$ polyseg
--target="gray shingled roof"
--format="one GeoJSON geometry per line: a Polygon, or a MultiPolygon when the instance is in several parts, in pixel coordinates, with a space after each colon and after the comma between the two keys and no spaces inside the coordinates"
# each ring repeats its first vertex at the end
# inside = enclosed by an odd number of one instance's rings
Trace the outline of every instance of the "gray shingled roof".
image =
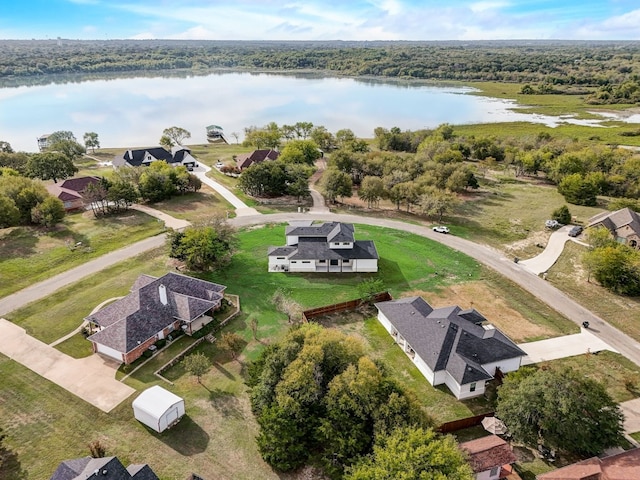
{"type": "Polygon", "coordinates": [[[142,275],[136,280],[130,294],[87,317],[86,320],[102,327],[102,330],[89,337],[89,340],[108,346],[122,353],[128,352],[177,320],[190,322],[219,305],[226,287],[221,285],[180,274],[170,272],[162,277],[155,279],[147,275],[142,275]],[[167,305],[162,304],[159,288],[162,284],[167,290],[167,305]]]}
{"type": "Polygon", "coordinates": [[[480,365],[517,357],[524,356],[524,352],[498,329],[487,330],[480,324],[487,319],[474,309],[463,310],[456,306],[434,309],[420,297],[410,297],[403,299],[377,303],[376,306],[406,340],[432,371],[447,370],[460,385],[493,377],[480,365]]]}
{"type": "Polygon", "coordinates": [[[601,224],[613,232],[622,227],[628,225],[632,230],[638,234],[640,234],[640,216],[638,213],[627,207],[613,212],[603,212],[592,217],[589,221],[588,226],[590,227],[601,224]]]}
{"type": "Polygon", "coordinates": [[[123,154],[123,159],[130,165],[135,166],[139,166],[143,164],[147,152],[158,160],[163,160],[171,164],[174,158],[170,152],[161,147],[152,147],[152,148],[128,150],[123,154]]]}
{"type": "Polygon", "coordinates": [[[158,478],[148,465],[132,465],[128,468],[124,467],[117,457],[107,457],[101,458],[83,457],[83,458],[67,460],[61,463],[56,470],[50,480],[85,480],[88,478],[98,478],[106,480],[159,480],[158,478]],[[92,475],[97,471],[100,473],[98,477],[92,475]]]}
{"type": "Polygon", "coordinates": [[[324,241],[337,242],[354,242],[354,226],[351,224],[336,222],[328,222],[320,224],[315,224],[308,226],[291,225],[286,228],[285,235],[292,235],[300,237],[317,237],[327,239],[324,241]]]}

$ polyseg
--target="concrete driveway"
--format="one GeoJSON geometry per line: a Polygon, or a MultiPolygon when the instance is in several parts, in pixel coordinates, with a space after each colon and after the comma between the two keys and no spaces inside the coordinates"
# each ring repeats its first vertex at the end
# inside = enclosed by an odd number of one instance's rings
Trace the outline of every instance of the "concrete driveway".
{"type": "Polygon", "coordinates": [[[250,216],[261,215],[256,209],[248,206],[228,189],[224,186],[210,178],[205,174],[212,168],[200,163],[198,167],[194,169],[193,173],[204,183],[220,194],[223,198],[231,204],[235,210],[236,216],[250,216]]]}
{"type": "Polygon", "coordinates": [[[566,242],[572,238],[567,235],[572,226],[570,225],[566,225],[552,233],[543,252],[536,256],[530,259],[520,261],[519,263],[536,275],[548,271],[555,263],[563,251],[566,242]]]}
{"type": "Polygon", "coordinates": [[[561,358],[584,354],[588,352],[593,353],[604,350],[609,350],[618,353],[604,341],[597,337],[587,330],[582,329],[579,334],[568,335],[539,341],[518,344],[518,346],[527,353],[527,357],[523,358],[522,365],[528,365],[561,358]]]}
{"type": "Polygon", "coordinates": [[[25,366],[36,373],[53,382],[105,412],[109,412],[136,391],[115,379],[116,371],[119,365],[96,354],[82,359],[75,359],[36,339],[26,334],[24,329],[0,317],[0,353],[25,366]]]}

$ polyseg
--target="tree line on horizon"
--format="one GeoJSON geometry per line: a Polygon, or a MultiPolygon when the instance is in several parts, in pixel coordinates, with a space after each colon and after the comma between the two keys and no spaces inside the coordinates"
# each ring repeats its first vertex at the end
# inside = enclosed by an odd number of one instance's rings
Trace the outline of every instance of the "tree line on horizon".
{"type": "Polygon", "coordinates": [[[636,42],[337,42],[301,42],[133,41],[4,41],[0,42],[0,82],[56,74],[83,73],[120,73],[180,70],[205,73],[208,69],[248,69],[259,70],[314,71],[343,75],[430,80],[493,81],[527,84],[524,93],[584,93],[586,87],[596,103],[619,103],[623,100],[637,102],[637,96],[628,94],[629,90],[640,90],[636,85],[640,79],[640,44],[636,42]],[[624,85],[620,97],[616,97],[613,86],[624,85]],[[568,87],[581,87],[576,92],[568,87]]]}

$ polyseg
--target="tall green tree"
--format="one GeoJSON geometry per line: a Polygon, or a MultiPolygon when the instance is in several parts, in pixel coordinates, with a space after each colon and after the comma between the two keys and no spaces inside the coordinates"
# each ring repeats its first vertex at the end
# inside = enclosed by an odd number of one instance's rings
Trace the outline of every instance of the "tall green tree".
{"type": "Polygon", "coordinates": [[[45,180],[52,180],[55,182],[65,179],[74,175],[78,170],[71,159],[59,152],[46,152],[34,154],[29,158],[26,167],[29,176],[45,180]]]}
{"type": "Polygon", "coordinates": [[[83,155],[86,151],[85,147],[75,141],[67,140],[61,140],[50,144],[47,151],[59,153],[63,155],[72,162],[83,155]]]}
{"type": "Polygon", "coordinates": [[[140,178],[139,188],[140,196],[152,202],[157,202],[167,199],[176,194],[177,190],[175,182],[175,175],[174,168],[163,161],[155,161],[145,168],[140,178]]]}
{"type": "Polygon", "coordinates": [[[281,143],[282,133],[276,122],[271,122],[262,128],[260,128],[253,126],[245,128],[245,137],[243,143],[244,146],[249,146],[258,149],[264,149],[269,148],[274,149],[279,147],[281,143]]]}
{"type": "Polygon", "coordinates": [[[333,167],[329,167],[324,173],[321,182],[321,187],[325,195],[330,202],[335,203],[338,198],[347,197],[352,197],[352,188],[353,184],[351,176],[333,167]]]}
{"type": "Polygon", "coordinates": [[[14,151],[9,142],[0,140],[0,152],[5,153],[14,153],[14,151]]]}
{"type": "Polygon", "coordinates": [[[83,137],[84,142],[86,149],[90,148],[92,149],[92,153],[95,153],[95,148],[100,148],[100,144],[98,136],[99,135],[95,132],[86,132],[83,137]]]}
{"type": "Polygon", "coordinates": [[[14,200],[5,195],[0,194],[0,228],[5,228],[9,227],[16,226],[20,223],[20,211],[16,205],[14,200]]]}
{"type": "Polygon", "coordinates": [[[569,369],[540,369],[528,374],[524,372],[514,375],[507,375],[503,385],[499,388],[496,415],[504,421],[515,439],[535,448],[541,442],[547,447],[579,455],[588,456],[597,455],[607,448],[619,445],[622,440],[622,429],[623,416],[618,404],[612,399],[602,384],[569,369]]]}
{"type": "Polygon", "coordinates": [[[359,198],[367,202],[367,207],[370,208],[377,205],[384,193],[384,185],[381,178],[372,176],[366,176],[362,181],[358,190],[358,194],[359,198]]]}
{"type": "Polygon", "coordinates": [[[316,160],[321,157],[322,153],[319,149],[316,143],[312,140],[292,140],[285,145],[281,152],[279,160],[285,163],[292,163],[305,164],[313,166],[316,160]]]}
{"type": "Polygon", "coordinates": [[[168,137],[174,144],[181,145],[184,140],[191,137],[191,133],[187,130],[183,128],[175,126],[173,126],[163,130],[162,137],[168,137]]]}
{"type": "Polygon", "coordinates": [[[452,436],[441,436],[429,429],[410,427],[396,429],[391,435],[378,437],[371,456],[365,457],[357,464],[347,470],[344,480],[386,480],[390,479],[407,480],[473,480],[474,474],[452,436]]]}
{"type": "Polygon", "coordinates": [[[242,337],[238,334],[234,332],[224,332],[220,337],[218,344],[221,349],[225,351],[230,353],[233,359],[235,360],[244,347],[246,343],[242,337]]]}
{"type": "Polygon", "coordinates": [[[565,225],[570,224],[572,219],[571,214],[567,205],[562,205],[553,211],[551,215],[551,219],[555,220],[559,223],[565,225]]]}

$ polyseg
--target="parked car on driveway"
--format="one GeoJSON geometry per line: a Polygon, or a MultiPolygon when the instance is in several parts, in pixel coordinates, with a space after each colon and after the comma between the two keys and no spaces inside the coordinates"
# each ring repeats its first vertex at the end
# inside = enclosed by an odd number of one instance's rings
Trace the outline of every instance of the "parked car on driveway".
{"type": "Polygon", "coordinates": [[[581,226],[576,226],[572,227],[568,234],[571,237],[575,237],[579,236],[582,232],[583,231],[583,227],[581,226]]]}
{"type": "Polygon", "coordinates": [[[433,232],[448,234],[450,231],[448,227],[444,226],[437,226],[433,227],[433,232]]]}

